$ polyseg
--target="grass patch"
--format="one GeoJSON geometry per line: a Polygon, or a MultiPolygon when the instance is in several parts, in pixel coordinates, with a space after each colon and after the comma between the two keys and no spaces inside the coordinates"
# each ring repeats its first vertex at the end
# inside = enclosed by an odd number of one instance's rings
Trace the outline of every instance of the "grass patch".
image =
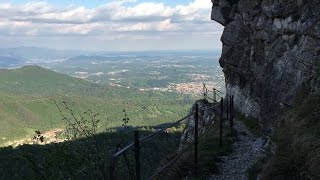
{"type": "Polygon", "coordinates": [[[219,157],[226,155],[232,151],[232,144],[236,138],[230,136],[230,131],[227,126],[224,126],[223,144],[220,148],[219,144],[219,123],[215,123],[215,124],[208,128],[209,130],[206,135],[202,136],[199,141],[198,148],[198,176],[195,177],[193,174],[194,170],[194,146],[187,152],[174,164],[162,173],[157,179],[182,179],[187,177],[189,179],[207,179],[211,174],[219,173],[218,170],[217,164],[220,160],[219,157]]]}
{"type": "Polygon", "coordinates": [[[263,173],[263,179],[290,179],[294,180],[307,179],[320,179],[320,169],[319,165],[320,161],[320,121],[320,97],[309,97],[303,102],[295,105],[292,109],[287,112],[279,119],[280,123],[272,137],[277,146],[275,154],[268,162],[263,173]]]}
{"type": "Polygon", "coordinates": [[[201,175],[197,178],[203,179],[201,178],[206,179],[207,177],[213,173],[217,173],[218,171],[217,162],[219,162],[219,156],[223,156],[226,155],[232,151],[232,141],[231,137],[224,137],[224,141],[223,146],[219,147],[219,138],[214,136],[207,135],[200,141],[199,146],[199,168],[200,170],[199,175],[201,175]]]}

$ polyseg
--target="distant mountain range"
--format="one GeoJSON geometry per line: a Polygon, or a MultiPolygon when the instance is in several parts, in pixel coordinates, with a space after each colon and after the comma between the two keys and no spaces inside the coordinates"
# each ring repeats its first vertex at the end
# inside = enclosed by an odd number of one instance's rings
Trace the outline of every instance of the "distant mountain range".
{"type": "Polygon", "coordinates": [[[151,51],[129,52],[105,52],[99,51],[95,52],[76,50],[57,50],[44,48],[32,47],[18,47],[16,48],[6,48],[0,49],[0,68],[15,68],[30,64],[37,65],[43,65],[43,63],[57,62],[57,60],[67,60],[66,64],[72,63],[76,63],[87,62],[91,60],[102,61],[106,60],[110,61],[117,60],[126,60],[131,57],[134,58],[138,57],[141,58],[165,57],[176,56],[187,56],[206,55],[210,57],[220,56],[220,51],[216,50],[198,50],[164,51],[151,51]]]}
{"type": "Polygon", "coordinates": [[[3,56],[18,57],[22,57],[26,59],[42,58],[46,59],[47,58],[68,58],[79,55],[79,54],[86,53],[82,51],[61,50],[57,50],[44,48],[32,47],[18,47],[16,48],[10,48],[0,49],[0,55],[3,56]]]}
{"type": "Polygon", "coordinates": [[[58,50],[45,48],[33,47],[17,47],[13,48],[0,48],[0,56],[21,57],[23,57],[27,59],[38,58],[70,58],[76,56],[121,56],[125,55],[150,56],[158,55],[160,56],[165,54],[166,55],[183,55],[193,53],[212,53],[216,54],[221,52],[221,50],[186,50],[164,51],[134,51],[130,52],[130,51],[126,52],[106,51],[94,51],[72,50],[58,50]]]}

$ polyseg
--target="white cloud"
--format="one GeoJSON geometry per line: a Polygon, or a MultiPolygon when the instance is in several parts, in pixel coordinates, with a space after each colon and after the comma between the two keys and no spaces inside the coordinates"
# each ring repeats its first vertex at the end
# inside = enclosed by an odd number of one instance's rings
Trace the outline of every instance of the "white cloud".
{"type": "Polygon", "coordinates": [[[211,4],[210,0],[196,0],[186,5],[169,6],[162,3],[152,2],[144,2],[131,4],[136,0],[117,0],[94,8],[90,8],[79,6],[71,6],[64,8],[58,7],[43,1],[23,4],[0,3],[0,36],[58,36],[91,36],[112,39],[111,35],[116,39],[137,39],[167,38],[173,35],[181,37],[191,35],[206,36],[214,34],[218,34],[222,32],[222,27],[216,23],[210,20],[210,16],[211,4]]]}
{"type": "Polygon", "coordinates": [[[30,2],[28,3],[27,3],[18,9],[20,10],[20,11],[28,13],[44,13],[49,12],[53,10],[52,5],[51,7],[48,3],[44,2],[30,2]]]}
{"type": "Polygon", "coordinates": [[[158,31],[172,31],[180,29],[178,28],[180,27],[176,24],[172,24],[170,19],[168,19],[163,21],[157,22],[146,23],[146,22],[131,24],[133,25],[128,25],[121,27],[120,27],[116,30],[121,31],[158,31]]]}
{"type": "Polygon", "coordinates": [[[120,7],[118,10],[112,17],[113,20],[135,19],[138,19],[148,21],[156,20],[160,19],[167,18],[173,15],[173,9],[161,3],[144,2],[133,7],[120,7]]]}

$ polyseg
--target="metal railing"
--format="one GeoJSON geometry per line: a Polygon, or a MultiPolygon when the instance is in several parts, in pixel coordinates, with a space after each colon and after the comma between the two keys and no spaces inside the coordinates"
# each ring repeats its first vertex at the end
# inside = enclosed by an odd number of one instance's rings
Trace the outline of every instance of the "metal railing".
{"type": "Polygon", "coordinates": [[[207,88],[205,83],[203,83],[203,93],[204,99],[212,100],[215,103],[219,102],[217,100],[217,98],[222,98],[224,97],[224,93],[220,91],[215,88],[212,89],[212,91],[207,88]],[[213,97],[212,99],[209,95],[209,93],[213,93],[213,97]]]}
{"type": "MultiPolygon", "coordinates": [[[[141,145],[146,141],[153,138],[154,136],[164,132],[168,129],[176,126],[180,124],[193,116],[195,124],[194,125],[194,134],[193,142],[189,143],[185,148],[181,150],[169,161],[164,165],[156,169],[147,179],[153,179],[175,162],[189,149],[194,145],[194,175],[197,175],[198,171],[198,147],[199,139],[205,135],[204,133],[200,138],[199,135],[198,129],[199,123],[199,107],[197,102],[195,108],[189,115],[150,134],[143,137],[139,137],[139,132],[137,129],[134,133],[134,141],[123,148],[119,150],[119,145],[112,157],[112,162],[110,166],[110,179],[112,180],[117,179],[115,172],[115,166],[117,161],[121,156],[124,159],[126,168],[129,173],[130,177],[127,177],[127,179],[140,180],[142,179],[141,172],[141,162],[140,158],[141,152],[140,150],[142,146],[141,145]],[[134,152],[134,160],[135,168],[133,169],[131,164],[127,156],[127,152],[132,148],[134,152]]],[[[233,109],[233,96],[228,97],[226,103],[219,93],[223,93],[213,88],[213,98],[208,96],[208,92],[212,92],[207,89],[204,83],[204,98],[207,99],[213,100],[213,106],[201,110],[212,110],[216,113],[220,114],[220,124],[219,143],[220,147],[223,143],[222,137],[223,133],[223,124],[225,119],[230,121],[231,134],[233,134],[233,109]],[[227,113],[225,118],[224,106],[227,106],[227,113]],[[217,102],[216,97],[221,97],[220,103],[217,102]],[[219,112],[218,107],[221,107],[219,112]]]]}

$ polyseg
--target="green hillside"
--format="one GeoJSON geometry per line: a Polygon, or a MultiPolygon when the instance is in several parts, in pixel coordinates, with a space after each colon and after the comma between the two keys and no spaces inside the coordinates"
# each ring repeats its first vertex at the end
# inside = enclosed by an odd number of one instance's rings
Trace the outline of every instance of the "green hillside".
{"type": "Polygon", "coordinates": [[[126,109],[130,118],[129,125],[136,126],[147,126],[170,122],[174,121],[186,114],[193,100],[192,98],[173,93],[157,92],[143,92],[131,89],[102,86],[80,79],[74,78],[49,70],[36,66],[27,66],[22,68],[11,70],[0,70],[0,145],[9,140],[21,138],[33,134],[35,130],[46,130],[59,127],[64,127],[65,123],[61,120],[61,116],[53,101],[54,99],[61,107],[64,100],[73,110],[78,117],[85,111],[91,110],[99,114],[99,117],[104,128],[121,126],[123,115],[123,109],[126,109]]]}
{"type": "Polygon", "coordinates": [[[8,69],[4,69],[0,70],[0,90],[6,92],[13,94],[35,95],[36,96],[42,95],[73,94],[80,91],[89,86],[91,86],[89,82],[67,76],[67,75],[57,73],[53,71],[42,68],[38,66],[26,66],[21,68],[12,70],[8,69]]]}

